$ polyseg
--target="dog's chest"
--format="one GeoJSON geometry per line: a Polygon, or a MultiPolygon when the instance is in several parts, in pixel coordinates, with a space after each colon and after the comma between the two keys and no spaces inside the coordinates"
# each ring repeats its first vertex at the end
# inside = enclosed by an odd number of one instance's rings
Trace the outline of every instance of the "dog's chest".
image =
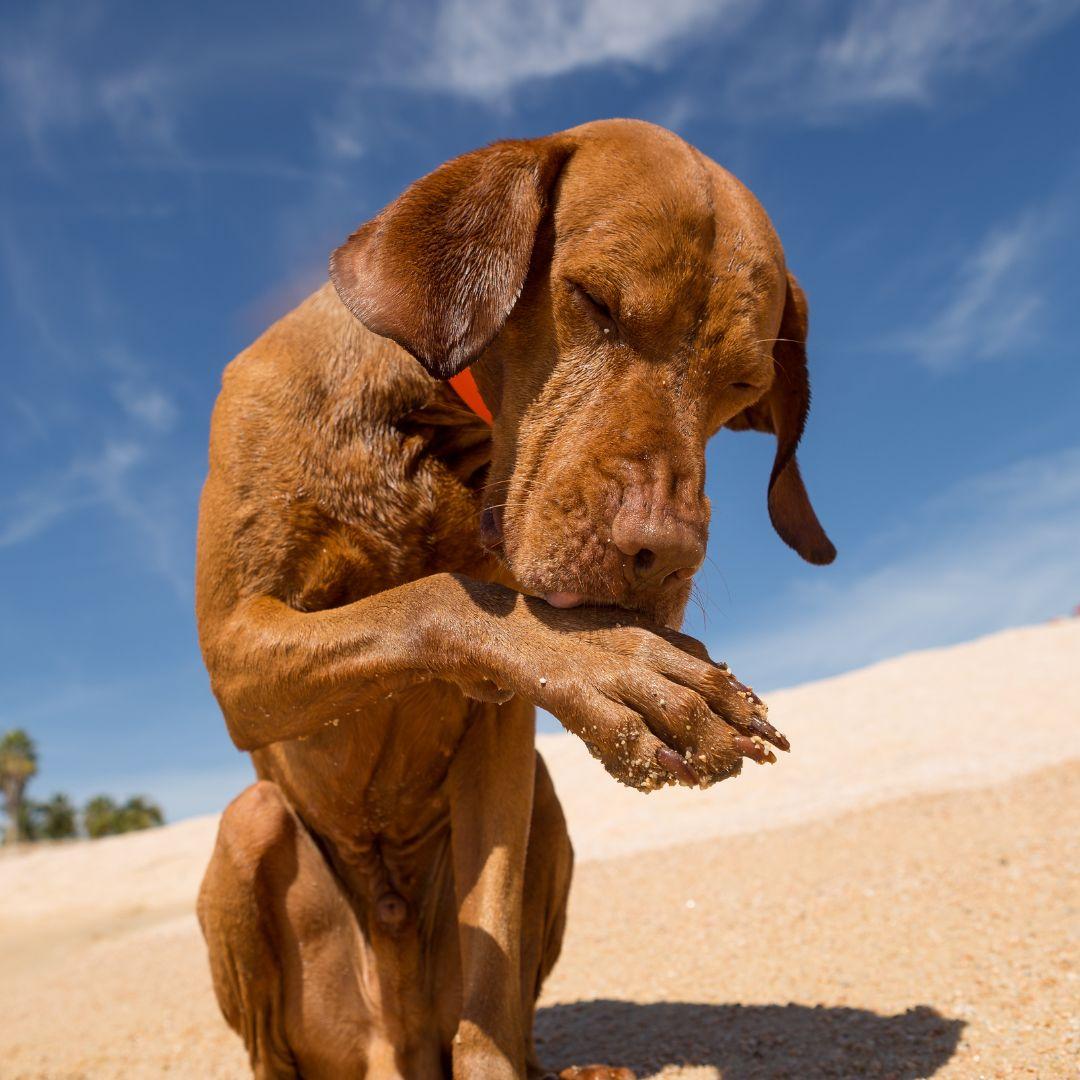
{"type": "Polygon", "coordinates": [[[496,571],[492,560],[483,549],[479,537],[477,496],[433,457],[407,454],[408,448],[400,444],[375,455],[366,445],[341,462],[332,478],[324,475],[318,487],[294,505],[291,526],[295,555],[291,563],[295,574],[289,603],[301,610],[318,610],[342,605],[428,575],[449,570],[487,579],[496,571]]]}
{"type": "Polygon", "coordinates": [[[446,780],[453,757],[477,706],[448,684],[431,681],[388,694],[373,704],[351,709],[346,703],[321,732],[303,739],[274,745],[253,755],[258,772],[280,784],[313,831],[331,840],[342,853],[352,852],[360,864],[371,847],[408,849],[447,820],[446,780]]]}

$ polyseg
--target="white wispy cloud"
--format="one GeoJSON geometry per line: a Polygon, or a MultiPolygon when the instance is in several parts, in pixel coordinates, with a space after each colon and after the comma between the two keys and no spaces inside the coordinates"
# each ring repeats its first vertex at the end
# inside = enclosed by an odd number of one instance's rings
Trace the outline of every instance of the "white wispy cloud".
{"type": "Polygon", "coordinates": [[[105,125],[124,146],[174,152],[176,120],[180,102],[177,74],[159,64],[149,62],[105,74],[91,74],[70,55],[64,36],[40,36],[12,45],[0,53],[0,85],[4,87],[9,122],[23,134],[41,164],[51,164],[55,138],[92,125],[105,125]]]}
{"type": "Polygon", "coordinates": [[[108,495],[118,489],[142,456],[142,448],[133,442],[108,442],[98,453],[88,456],[78,456],[64,468],[53,474],[38,478],[31,484],[9,495],[0,506],[0,548],[16,545],[35,538],[62,518],[92,505],[107,501],[108,495]]]}
{"type": "Polygon", "coordinates": [[[173,427],[177,417],[177,409],[171,398],[160,388],[131,380],[125,380],[114,385],[113,390],[114,395],[129,417],[150,429],[157,432],[166,432],[173,427]]]}
{"type": "Polygon", "coordinates": [[[846,670],[914,649],[953,643],[1008,626],[1037,621],[1070,611],[1080,600],[1080,560],[1077,556],[1077,538],[1080,534],[1080,446],[1029,460],[970,480],[930,500],[903,526],[903,551],[853,578],[794,591],[781,605],[792,615],[779,630],[766,630],[725,644],[719,655],[730,655],[736,668],[762,685],[792,683],[846,670]]]}
{"type": "Polygon", "coordinates": [[[153,146],[160,149],[176,150],[176,126],[180,104],[177,84],[179,75],[174,70],[158,63],[148,63],[108,75],[91,88],[95,104],[108,119],[114,131],[126,142],[153,146]]]}
{"type": "Polygon", "coordinates": [[[902,105],[928,107],[939,102],[943,91],[958,79],[999,70],[1080,11],[1080,0],[913,0],[900,4],[887,0],[864,0],[843,6],[837,26],[837,6],[760,3],[751,34],[740,42],[741,54],[733,55],[727,85],[727,101],[733,115],[754,122],[775,113],[812,123],[838,122],[879,108],[902,105]],[[764,36],[752,32],[767,28],[764,36]]]}
{"type": "Polygon", "coordinates": [[[163,578],[186,606],[191,592],[190,541],[186,516],[166,453],[166,440],[178,417],[178,408],[148,359],[136,357],[116,335],[126,316],[123,303],[89,259],[71,260],[60,269],[69,277],[59,278],[52,247],[40,229],[31,233],[13,215],[0,219],[0,270],[27,344],[13,346],[11,364],[29,372],[45,358],[54,370],[49,393],[19,408],[19,395],[10,396],[25,426],[33,424],[36,438],[53,442],[51,467],[27,454],[19,473],[19,482],[0,494],[0,549],[28,543],[59,524],[91,510],[106,511],[132,538],[139,565],[163,578]],[[110,391],[117,408],[100,410],[99,387],[110,391]]]}
{"type": "MultiPolygon", "coordinates": [[[[109,379],[113,396],[126,418],[153,432],[164,433],[172,429],[178,412],[170,394],[155,381],[150,364],[135,358],[128,349],[115,340],[115,325],[123,322],[125,313],[89,260],[83,260],[73,281],[59,288],[49,255],[43,254],[40,236],[21,236],[11,221],[0,217],[0,269],[20,320],[51,359],[59,363],[70,379],[85,373],[96,381],[109,379]],[[85,316],[85,324],[75,342],[68,327],[72,320],[72,294],[78,297],[85,316]],[[93,339],[107,333],[110,343],[103,345],[93,339]]],[[[13,394],[9,398],[24,420],[41,435],[47,426],[42,410],[13,394]]]]}
{"type": "Polygon", "coordinates": [[[20,127],[32,146],[41,151],[47,131],[70,126],[78,122],[84,111],[78,78],[48,49],[12,50],[0,55],[0,75],[9,103],[9,118],[20,127]]]}
{"type": "Polygon", "coordinates": [[[39,279],[39,268],[33,245],[25,243],[8,217],[0,217],[0,268],[3,272],[8,297],[13,308],[31,330],[47,354],[56,359],[67,361],[72,356],[69,344],[58,329],[53,306],[49,299],[47,286],[39,279]]]}
{"type": "Polygon", "coordinates": [[[753,120],[777,112],[816,122],[886,105],[930,105],[948,79],[987,71],[1018,55],[1080,10],[1080,0],[916,0],[903,4],[882,0],[836,5],[804,5],[778,0],[673,0],[663,5],[640,0],[559,0],[543,5],[523,5],[506,0],[438,0],[429,23],[398,27],[387,39],[381,78],[501,104],[523,83],[619,62],[670,72],[679,53],[703,46],[721,51],[716,60],[730,118],[753,120]]]}
{"type": "Polygon", "coordinates": [[[0,501],[0,549],[30,542],[64,520],[94,508],[106,510],[132,532],[137,555],[147,568],[163,578],[186,605],[191,593],[191,574],[187,532],[179,524],[175,506],[159,483],[141,482],[138,473],[149,457],[147,443],[132,439],[107,439],[96,452],[80,452],[63,468],[39,475],[0,501]]]}
{"type": "Polygon", "coordinates": [[[1057,26],[1078,9],[1075,0],[931,0],[914,0],[900,5],[889,0],[873,0],[855,5],[845,29],[823,41],[813,60],[813,82],[822,106],[840,106],[892,102],[927,102],[942,77],[987,67],[1019,51],[1057,26]]]}
{"type": "Polygon", "coordinates": [[[960,261],[955,273],[942,283],[943,302],[924,316],[917,331],[902,335],[897,344],[935,372],[953,370],[975,362],[992,360],[1038,349],[1043,339],[1054,331],[1048,322],[1049,286],[1044,267],[1051,259],[1053,245],[1073,230],[1074,219],[1061,200],[1051,199],[1042,205],[1026,209],[1016,217],[987,231],[960,261]]]}
{"type": "Polygon", "coordinates": [[[340,161],[354,161],[364,156],[365,148],[358,134],[356,124],[328,118],[324,116],[317,116],[312,123],[317,147],[322,155],[330,159],[340,161]]]}
{"type": "Polygon", "coordinates": [[[488,100],[501,96],[527,80],[555,76],[605,63],[628,62],[651,67],[662,67],[670,47],[701,31],[730,34],[753,5],[741,0],[669,0],[663,5],[644,0],[553,0],[547,4],[525,5],[506,0],[446,0],[438,6],[431,30],[429,56],[410,74],[422,85],[488,100]]]}
{"type": "MultiPolygon", "coordinates": [[[[305,180],[311,172],[270,156],[198,154],[181,136],[182,121],[220,96],[237,77],[247,86],[254,82],[250,73],[289,63],[299,42],[279,34],[270,39],[271,48],[250,33],[241,40],[222,39],[209,48],[201,38],[181,62],[166,57],[177,45],[148,38],[142,54],[113,61],[110,22],[118,21],[120,14],[90,0],[77,8],[48,2],[27,13],[21,25],[15,20],[0,44],[0,117],[6,131],[16,134],[31,151],[31,160],[45,172],[63,175],[68,153],[86,153],[86,133],[93,133],[97,150],[121,154],[128,168],[193,174],[234,173],[305,180]]],[[[163,210],[160,202],[135,211],[156,214],[163,210]]]]}
{"type": "Polygon", "coordinates": [[[131,468],[143,453],[137,444],[116,447],[107,446],[98,471],[87,471],[92,483],[105,507],[122,523],[131,528],[140,557],[152,571],[161,576],[185,606],[191,601],[193,575],[189,546],[190,538],[179,522],[175,507],[168,492],[156,485],[136,484],[131,474],[131,468]],[[134,454],[129,466],[124,459],[126,454],[134,454]]]}

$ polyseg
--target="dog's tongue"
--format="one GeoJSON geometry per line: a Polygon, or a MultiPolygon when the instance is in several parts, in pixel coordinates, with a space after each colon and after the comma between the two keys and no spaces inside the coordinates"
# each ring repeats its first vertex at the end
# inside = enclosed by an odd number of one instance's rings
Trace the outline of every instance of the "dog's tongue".
{"type": "Polygon", "coordinates": [[[556,608],[560,608],[565,609],[579,606],[584,602],[584,597],[580,594],[569,592],[553,592],[555,593],[546,594],[544,598],[548,604],[556,608]]]}

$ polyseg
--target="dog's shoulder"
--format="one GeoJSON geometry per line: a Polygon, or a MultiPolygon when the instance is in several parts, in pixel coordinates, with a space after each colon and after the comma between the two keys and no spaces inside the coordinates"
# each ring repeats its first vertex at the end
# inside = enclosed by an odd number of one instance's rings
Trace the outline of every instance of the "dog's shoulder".
{"type": "Polygon", "coordinates": [[[228,544],[231,573],[239,573],[241,591],[272,592],[301,608],[330,606],[442,568],[442,563],[474,562],[479,543],[463,525],[476,516],[471,488],[447,464],[446,391],[397,345],[368,331],[346,310],[328,284],[287,314],[228,365],[212,420],[209,486],[223,495],[211,503],[228,517],[213,533],[228,544]],[[446,544],[433,541],[443,519],[450,523],[446,544]],[[437,417],[434,423],[423,422],[429,411],[437,417]]]}
{"type": "Polygon", "coordinates": [[[256,407],[255,417],[267,410],[286,414],[285,418],[299,423],[333,427],[335,423],[379,426],[420,407],[434,395],[434,380],[396,344],[369,331],[350,314],[328,283],[275,323],[225,367],[222,383],[222,401],[242,403],[245,408],[256,407]]]}

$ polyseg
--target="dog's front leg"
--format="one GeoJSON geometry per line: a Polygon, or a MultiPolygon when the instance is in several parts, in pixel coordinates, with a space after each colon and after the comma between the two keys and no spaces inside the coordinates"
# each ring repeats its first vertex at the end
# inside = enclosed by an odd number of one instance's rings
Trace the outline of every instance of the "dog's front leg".
{"type": "Polygon", "coordinates": [[[523,884],[534,788],[535,756],[533,707],[518,697],[503,705],[477,705],[480,714],[472,723],[453,760],[450,773],[451,834],[462,974],[462,1007],[453,1047],[454,1080],[496,1080],[525,1077],[526,1036],[521,984],[521,948],[523,884]]]}

